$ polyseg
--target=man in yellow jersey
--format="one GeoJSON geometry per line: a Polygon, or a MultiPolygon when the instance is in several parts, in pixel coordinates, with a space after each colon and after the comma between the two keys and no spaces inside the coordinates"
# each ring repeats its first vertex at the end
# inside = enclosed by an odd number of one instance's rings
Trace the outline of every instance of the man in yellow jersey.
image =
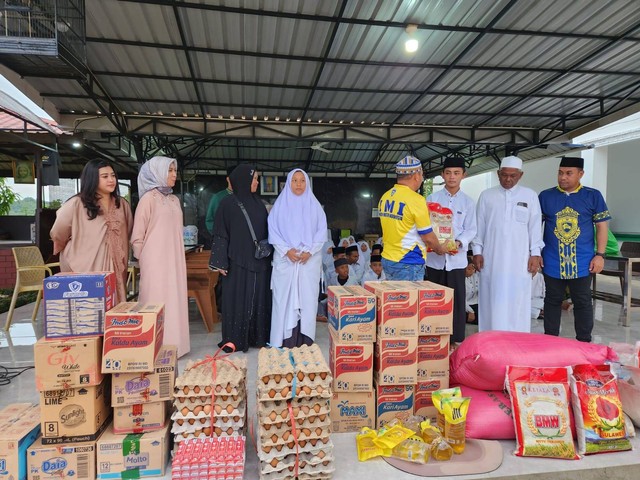
{"type": "Polygon", "coordinates": [[[427,206],[424,197],[416,193],[423,182],[423,170],[420,160],[412,156],[406,156],[396,164],[397,181],[393,188],[386,192],[381,198],[378,205],[379,213],[383,234],[384,249],[382,253],[382,266],[388,280],[405,280],[418,281],[424,279],[426,252],[426,245],[439,255],[445,254],[448,250],[440,244],[432,229],[427,206]]]}

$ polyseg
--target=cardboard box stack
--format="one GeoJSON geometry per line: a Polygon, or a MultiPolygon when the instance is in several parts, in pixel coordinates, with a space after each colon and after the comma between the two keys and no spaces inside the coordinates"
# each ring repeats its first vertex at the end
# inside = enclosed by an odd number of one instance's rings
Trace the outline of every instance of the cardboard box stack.
{"type": "Polygon", "coordinates": [[[317,344],[290,349],[261,348],[258,358],[257,403],[259,431],[257,437],[260,474],[261,479],[275,480],[293,478],[329,478],[334,471],[333,458],[333,445],[330,439],[331,425],[329,406],[332,378],[322,353],[317,344]]]}
{"type": "Polygon", "coordinates": [[[40,433],[40,411],[38,405],[27,403],[17,403],[9,405],[0,411],[0,478],[7,479],[26,480],[28,471],[27,462],[27,448],[31,446],[40,433]]]}
{"type": "Polygon", "coordinates": [[[110,391],[113,407],[113,422],[109,424],[96,443],[96,479],[141,478],[164,475],[170,446],[167,409],[177,368],[177,350],[175,346],[166,345],[162,346],[164,329],[164,306],[160,304],[148,304],[123,302],[107,312],[105,320],[103,352],[101,360],[102,371],[111,381],[110,391]]]}
{"type": "Polygon", "coordinates": [[[449,375],[449,336],[452,332],[452,289],[428,282],[389,281],[385,282],[367,282],[364,287],[376,296],[377,316],[377,340],[374,349],[374,378],[376,414],[376,428],[380,428],[394,418],[404,419],[414,414],[435,419],[435,409],[431,401],[431,391],[448,387],[449,375]]]}
{"type": "Polygon", "coordinates": [[[359,431],[364,427],[373,428],[375,421],[373,387],[373,348],[376,337],[376,297],[360,286],[330,286],[328,290],[328,323],[330,338],[329,366],[333,377],[333,394],[331,402],[331,419],[333,432],[344,432],[359,431]]]}
{"type": "Polygon", "coordinates": [[[236,358],[226,357],[201,361],[189,362],[184,372],[176,379],[174,391],[174,403],[175,411],[171,417],[173,421],[172,431],[175,435],[175,442],[179,443],[192,438],[231,436],[244,436],[246,431],[247,396],[246,389],[247,359],[243,355],[236,358]]]}

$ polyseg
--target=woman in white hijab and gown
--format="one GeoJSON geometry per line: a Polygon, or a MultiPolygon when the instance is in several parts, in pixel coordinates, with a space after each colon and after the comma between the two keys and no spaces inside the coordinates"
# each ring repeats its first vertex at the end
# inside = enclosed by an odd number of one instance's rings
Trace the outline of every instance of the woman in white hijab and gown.
{"type": "Polygon", "coordinates": [[[157,156],[152,158],[142,165],[138,177],[138,190],[140,199],[136,209],[131,240],[133,252],[140,265],[140,284],[138,301],[142,303],[161,303],[165,304],[164,344],[177,345],[179,358],[190,351],[186,265],[183,238],[183,214],[179,199],[171,192],[177,178],[177,165],[175,159],[157,156]]]}
{"type": "Polygon", "coordinates": [[[308,176],[302,169],[293,169],[287,176],[286,186],[277,199],[268,217],[269,241],[274,247],[273,268],[271,282],[273,296],[270,344],[277,347],[284,346],[290,348],[304,344],[311,345],[315,338],[319,288],[322,271],[322,248],[327,236],[327,225],[326,216],[320,204],[310,189],[308,176]]]}

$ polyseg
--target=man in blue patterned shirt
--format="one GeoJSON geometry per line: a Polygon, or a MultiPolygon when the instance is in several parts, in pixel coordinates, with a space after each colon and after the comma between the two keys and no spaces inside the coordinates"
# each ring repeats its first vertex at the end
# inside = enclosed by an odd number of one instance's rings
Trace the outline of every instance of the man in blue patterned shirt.
{"type": "Polygon", "coordinates": [[[558,336],[560,331],[561,307],[567,288],[574,305],[574,323],[577,340],[590,342],[593,325],[593,306],[591,296],[591,274],[599,273],[603,269],[605,248],[607,243],[609,212],[603,196],[598,190],[581,185],[580,181],[584,174],[584,162],[582,158],[562,157],[558,172],[558,186],[541,192],[539,197],[544,225],[543,271],[546,289],[544,304],[544,325],[546,334],[558,336]]]}

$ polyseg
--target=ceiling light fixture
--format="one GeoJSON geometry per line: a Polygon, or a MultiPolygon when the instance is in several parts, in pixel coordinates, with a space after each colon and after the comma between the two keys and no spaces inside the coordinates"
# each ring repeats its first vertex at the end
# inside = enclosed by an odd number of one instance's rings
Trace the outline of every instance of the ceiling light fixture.
{"type": "Polygon", "coordinates": [[[72,147],[77,149],[81,147],[81,143],[77,141],[75,141],[72,143],[72,147]]]}
{"type": "Polygon", "coordinates": [[[409,37],[409,38],[405,43],[405,48],[406,52],[411,53],[416,52],[419,46],[419,43],[417,39],[413,38],[413,34],[417,31],[419,25],[413,24],[408,24],[405,30],[409,37]]]}

